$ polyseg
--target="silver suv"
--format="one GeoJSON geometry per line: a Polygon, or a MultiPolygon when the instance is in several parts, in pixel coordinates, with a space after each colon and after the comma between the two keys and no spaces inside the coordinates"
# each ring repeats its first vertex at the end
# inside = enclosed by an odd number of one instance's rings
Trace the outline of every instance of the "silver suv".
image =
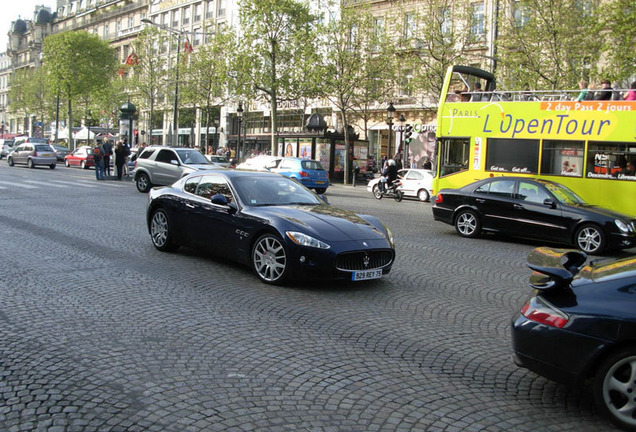
{"type": "Polygon", "coordinates": [[[214,169],[223,169],[219,165],[209,162],[202,153],[195,149],[191,148],[156,146],[151,146],[146,148],[140,153],[135,162],[134,175],[134,179],[138,190],[143,193],[148,192],[152,186],[159,185],[170,185],[184,176],[199,170],[214,169]]]}

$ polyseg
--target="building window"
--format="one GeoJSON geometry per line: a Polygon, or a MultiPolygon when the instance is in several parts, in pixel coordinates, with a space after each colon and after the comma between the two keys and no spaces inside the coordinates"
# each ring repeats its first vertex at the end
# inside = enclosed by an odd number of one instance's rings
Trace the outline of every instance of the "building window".
{"type": "Polygon", "coordinates": [[[108,39],[109,37],[109,28],[108,24],[105,24],[103,30],[103,39],[108,39]]]}
{"type": "Polygon", "coordinates": [[[405,15],[404,36],[405,39],[409,39],[415,36],[415,15],[412,13],[408,13],[405,15]]]}
{"type": "Polygon", "coordinates": [[[202,13],[203,7],[200,3],[195,6],[195,11],[194,22],[200,22],[202,18],[202,13]]]}
{"type": "Polygon", "coordinates": [[[413,78],[412,74],[412,70],[404,70],[401,76],[400,83],[400,96],[408,97],[412,95],[411,82],[412,78],[413,78]]]}
{"type": "Polygon", "coordinates": [[[191,13],[191,9],[190,7],[186,7],[184,10],[182,23],[183,25],[187,25],[190,23],[191,13]]]}
{"type": "Polygon", "coordinates": [[[206,3],[206,19],[213,18],[214,16],[214,0],[211,0],[206,3]]]}
{"type": "Polygon", "coordinates": [[[439,13],[441,33],[444,35],[449,35],[452,29],[451,12],[450,8],[446,7],[440,9],[439,13]]]}
{"type": "Polygon", "coordinates": [[[180,17],[180,10],[175,10],[173,13],[172,27],[178,28],[179,27],[180,17]]]}
{"type": "Polygon", "coordinates": [[[134,27],[134,17],[132,16],[128,18],[128,28],[131,29],[134,27]]]}
{"type": "Polygon", "coordinates": [[[513,12],[514,22],[517,27],[523,27],[528,24],[530,20],[530,16],[528,8],[519,1],[516,1],[513,6],[513,12]]]}
{"type": "Polygon", "coordinates": [[[222,17],[225,16],[225,0],[218,0],[218,4],[217,15],[218,17],[222,17]]]}
{"type": "Polygon", "coordinates": [[[471,34],[477,36],[483,36],[485,33],[485,20],[484,3],[476,3],[472,5],[472,13],[471,34]]]}
{"type": "Polygon", "coordinates": [[[385,31],[385,18],[383,17],[376,17],[375,20],[374,29],[375,27],[375,36],[378,37],[384,35],[385,31]]]}

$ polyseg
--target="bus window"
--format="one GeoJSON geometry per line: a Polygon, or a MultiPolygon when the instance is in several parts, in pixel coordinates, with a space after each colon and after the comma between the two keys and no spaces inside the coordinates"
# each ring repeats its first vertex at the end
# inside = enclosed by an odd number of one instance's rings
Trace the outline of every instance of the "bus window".
{"type": "Polygon", "coordinates": [[[470,142],[469,138],[444,138],[440,144],[440,154],[441,158],[440,163],[440,176],[444,176],[468,170],[470,142]]]}
{"type": "Polygon", "coordinates": [[[582,177],[583,169],[584,141],[549,140],[544,140],[542,148],[541,175],[571,176],[572,177],[582,177]]]}
{"type": "Polygon", "coordinates": [[[507,139],[498,139],[493,138],[488,139],[486,155],[486,171],[502,172],[522,174],[534,174],[538,173],[538,164],[539,144],[539,140],[507,139]]]}
{"type": "Polygon", "coordinates": [[[591,178],[603,178],[636,181],[636,173],[634,173],[634,166],[636,163],[636,145],[629,143],[619,143],[595,142],[589,144],[588,148],[587,169],[586,177],[591,178]]]}

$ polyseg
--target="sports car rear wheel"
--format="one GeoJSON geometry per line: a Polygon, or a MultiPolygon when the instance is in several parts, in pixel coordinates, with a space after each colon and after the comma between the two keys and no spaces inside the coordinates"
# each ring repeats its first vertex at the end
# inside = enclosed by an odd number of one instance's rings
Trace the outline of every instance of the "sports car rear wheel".
{"type": "Polygon", "coordinates": [[[481,224],[479,218],[475,212],[471,210],[462,210],[457,216],[455,222],[455,227],[458,234],[463,237],[474,238],[480,235],[481,229],[481,224]]]}
{"type": "Polygon", "coordinates": [[[287,278],[288,268],[287,254],[284,246],[279,238],[271,234],[266,234],[258,238],[252,249],[251,259],[253,268],[260,279],[264,282],[270,284],[280,284],[287,278]]]}
{"type": "Polygon", "coordinates": [[[594,382],[594,395],[597,405],[603,412],[607,416],[617,424],[628,430],[636,431],[636,348],[628,347],[612,355],[604,361],[598,370],[594,382]]]}
{"type": "Polygon", "coordinates": [[[170,219],[167,213],[164,209],[158,208],[153,214],[151,220],[150,232],[153,245],[159,250],[167,252],[177,249],[177,245],[172,238],[173,234],[170,219]]]}
{"type": "Polygon", "coordinates": [[[578,229],[575,236],[576,246],[583,251],[589,254],[601,254],[605,248],[606,244],[605,235],[603,231],[599,226],[591,224],[586,224],[578,229]]]}

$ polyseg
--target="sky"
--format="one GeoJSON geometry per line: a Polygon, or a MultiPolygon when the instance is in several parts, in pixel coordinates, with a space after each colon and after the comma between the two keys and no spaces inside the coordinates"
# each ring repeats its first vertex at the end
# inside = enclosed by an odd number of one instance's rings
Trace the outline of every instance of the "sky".
{"type": "Polygon", "coordinates": [[[52,12],[54,11],[56,4],[56,0],[2,0],[2,4],[1,8],[2,12],[0,20],[0,52],[6,52],[6,50],[8,39],[7,34],[11,28],[11,23],[19,18],[26,20],[32,20],[35,7],[43,5],[50,7],[52,12]]]}

